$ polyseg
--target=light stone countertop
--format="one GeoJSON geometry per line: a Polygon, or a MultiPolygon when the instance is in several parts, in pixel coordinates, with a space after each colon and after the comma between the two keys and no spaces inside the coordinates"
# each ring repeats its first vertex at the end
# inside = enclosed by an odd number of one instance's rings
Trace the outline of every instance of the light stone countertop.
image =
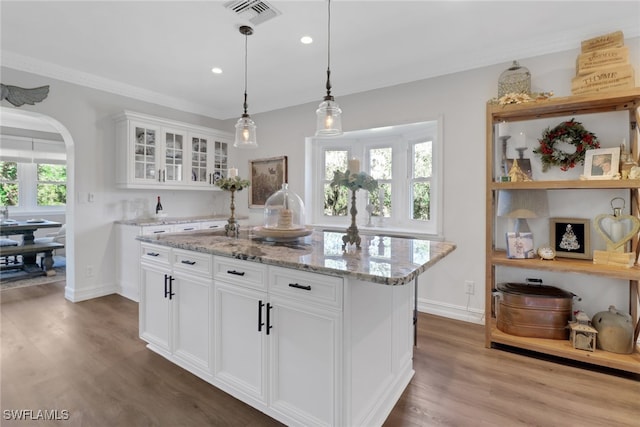
{"type": "Polygon", "coordinates": [[[344,276],[387,285],[401,285],[409,282],[457,248],[454,243],[429,240],[366,234],[360,233],[362,240],[360,250],[356,250],[354,246],[348,247],[346,251],[342,249],[342,237],[345,232],[314,230],[311,235],[289,242],[272,242],[256,236],[249,226],[237,238],[227,237],[220,231],[205,230],[149,236],[137,236],[138,240],[170,247],[290,268],[338,276],[344,276]]]}
{"type": "MultiPolygon", "coordinates": [[[[205,216],[183,217],[157,217],[141,218],[126,220],[118,220],[114,222],[117,224],[139,226],[144,226],[167,225],[213,221],[227,221],[229,214],[226,215],[211,215],[205,216]]],[[[236,216],[236,219],[240,220],[247,219],[248,216],[236,216]]]]}

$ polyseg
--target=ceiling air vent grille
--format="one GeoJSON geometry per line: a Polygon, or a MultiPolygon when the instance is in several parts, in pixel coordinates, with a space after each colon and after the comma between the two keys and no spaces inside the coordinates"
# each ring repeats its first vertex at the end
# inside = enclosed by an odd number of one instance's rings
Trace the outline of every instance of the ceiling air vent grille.
{"type": "Polygon", "coordinates": [[[263,0],[235,0],[224,3],[224,7],[236,13],[239,16],[249,21],[254,25],[260,24],[281,14],[278,10],[263,0]]]}

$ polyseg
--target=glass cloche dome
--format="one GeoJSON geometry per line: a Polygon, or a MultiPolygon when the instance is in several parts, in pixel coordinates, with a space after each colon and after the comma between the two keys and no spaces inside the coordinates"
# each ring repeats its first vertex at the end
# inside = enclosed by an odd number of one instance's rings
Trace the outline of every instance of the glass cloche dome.
{"type": "Polygon", "coordinates": [[[270,196],[265,202],[263,227],[267,229],[282,230],[299,230],[305,228],[305,219],[304,204],[299,196],[288,188],[288,183],[283,183],[281,189],[270,196]]]}

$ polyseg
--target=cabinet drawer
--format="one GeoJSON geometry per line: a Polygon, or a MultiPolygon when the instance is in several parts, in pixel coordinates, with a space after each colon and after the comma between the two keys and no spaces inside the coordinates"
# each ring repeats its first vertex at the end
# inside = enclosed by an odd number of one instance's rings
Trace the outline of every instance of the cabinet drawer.
{"type": "Polygon", "coordinates": [[[220,280],[226,282],[261,290],[266,290],[266,266],[258,263],[217,256],[214,259],[214,276],[216,280],[220,280]]]}
{"type": "Polygon", "coordinates": [[[176,232],[186,232],[198,230],[200,229],[200,224],[198,223],[185,223],[181,224],[175,224],[173,227],[173,231],[176,232]]]}
{"type": "Polygon", "coordinates": [[[275,294],[338,308],[342,308],[343,288],[343,279],[337,277],[278,267],[270,267],[269,280],[269,293],[275,294]]]}
{"type": "Polygon", "coordinates": [[[159,264],[168,265],[170,264],[169,253],[170,255],[170,248],[162,246],[148,244],[143,242],[141,245],[141,260],[155,263],[159,264]]]}
{"type": "Polygon", "coordinates": [[[178,249],[173,249],[172,262],[174,270],[205,276],[210,278],[213,277],[212,270],[212,260],[213,256],[208,254],[182,250],[178,249]]]}
{"type": "Polygon", "coordinates": [[[158,225],[156,226],[146,226],[142,227],[142,232],[141,234],[146,236],[149,235],[155,235],[167,233],[171,233],[173,230],[173,226],[171,225],[158,225]]]}

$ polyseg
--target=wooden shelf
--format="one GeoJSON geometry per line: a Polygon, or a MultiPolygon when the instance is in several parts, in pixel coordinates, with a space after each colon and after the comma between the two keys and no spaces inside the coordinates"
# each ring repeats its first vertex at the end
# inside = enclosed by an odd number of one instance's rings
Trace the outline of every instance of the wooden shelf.
{"type": "Polygon", "coordinates": [[[569,180],[547,181],[510,182],[493,182],[489,185],[491,190],[513,190],[542,189],[548,190],[579,189],[640,189],[640,178],[633,180],[569,180]]]}
{"type": "MultiPolygon", "coordinates": [[[[637,306],[640,301],[640,265],[637,259],[633,267],[627,268],[616,266],[594,264],[592,260],[565,258],[561,257],[551,261],[538,259],[508,259],[505,250],[495,250],[496,201],[501,190],[589,190],[608,191],[623,190],[628,193],[630,214],[640,219],[640,179],[628,180],[556,180],[520,182],[498,182],[494,175],[499,143],[494,133],[499,122],[523,122],[532,120],[611,112],[628,112],[628,128],[620,131],[629,132],[629,149],[634,160],[640,158],[640,132],[636,124],[640,121],[640,88],[633,89],[597,94],[556,98],[520,104],[503,105],[487,104],[486,115],[486,228],[486,289],[485,313],[492,313],[493,306],[492,291],[496,284],[496,266],[518,269],[527,269],[560,273],[589,275],[626,281],[629,289],[629,309],[636,334],[640,327],[640,311],[637,306]]],[[[569,340],[552,340],[513,336],[497,330],[495,321],[489,314],[485,320],[485,346],[496,343],[640,374],[640,344],[636,343],[636,351],[630,355],[621,355],[600,350],[593,352],[573,349],[569,340]]],[[[638,254],[640,250],[640,234],[631,238],[631,252],[638,254]]]]}
{"type": "Polygon", "coordinates": [[[569,340],[558,340],[523,337],[507,334],[497,329],[494,318],[492,320],[491,335],[490,339],[492,343],[497,343],[507,345],[560,357],[597,365],[636,373],[640,375],[640,345],[636,345],[635,351],[631,354],[618,354],[596,349],[596,351],[592,352],[574,349],[569,340]]]}
{"type": "Polygon", "coordinates": [[[614,266],[593,264],[593,260],[588,260],[561,258],[557,258],[553,260],[529,259],[513,259],[507,258],[506,251],[500,250],[495,250],[491,257],[491,264],[496,265],[518,268],[582,274],[603,276],[626,280],[638,280],[640,277],[640,266],[636,264],[633,268],[626,268],[614,266]]]}
{"type": "Polygon", "coordinates": [[[546,100],[527,103],[506,105],[488,104],[487,113],[495,121],[518,121],[572,115],[629,110],[640,106],[640,88],[629,90],[615,91],[603,94],[550,98],[546,100]]]}

